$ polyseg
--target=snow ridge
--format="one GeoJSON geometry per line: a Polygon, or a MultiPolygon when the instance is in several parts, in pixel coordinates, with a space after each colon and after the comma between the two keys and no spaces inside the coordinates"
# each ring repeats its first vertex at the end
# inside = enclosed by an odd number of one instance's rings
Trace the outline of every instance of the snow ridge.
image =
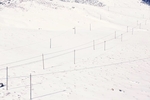
{"type": "Polygon", "coordinates": [[[103,3],[98,0],[62,0],[60,1],[67,2],[72,2],[84,4],[88,4],[101,7],[106,5],[103,4],[103,3]]]}
{"type": "MultiPolygon", "coordinates": [[[[95,6],[99,6],[100,7],[105,6],[103,3],[98,0],[61,0],[60,1],[67,2],[72,2],[84,4],[89,4],[95,6]]],[[[16,5],[23,2],[28,2],[26,1],[34,2],[31,0],[2,0],[0,3],[0,5],[16,5]]],[[[52,2],[58,1],[60,0],[35,0],[37,2],[49,3],[52,2]]]]}

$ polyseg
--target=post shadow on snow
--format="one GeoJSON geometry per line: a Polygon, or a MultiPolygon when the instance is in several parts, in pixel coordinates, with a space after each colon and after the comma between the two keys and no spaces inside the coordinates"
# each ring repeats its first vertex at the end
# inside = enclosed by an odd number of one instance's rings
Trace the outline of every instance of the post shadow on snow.
{"type": "Polygon", "coordinates": [[[33,99],[42,98],[43,97],[52,95],[64,92],[67,90],[61,90],[63,91],[59,91],[47,94],[35,97],[31,98],[33,99]]]}
{"type": "Polygon", "coordinates": [[[142,3],[147,4],[150,6],[150,0],[142,0],[142,3]]]}
{"type": "MultiPolygon", "coordinates": [[[[9,88],[9,90],[20,88],[26,88],[30,86],[31,85],[23,85],[25,86],[21,86],[9,88]]],[[[32,87],[34,85],[38,85],[42,83],[35,83],[37,84],[32,84],[32,87]]]]}
{"type": "Polygon", "coordinates": [[[45,75],[54,74],[67,73],[80,71],[93,69],[98,68],[111,66],[115,65],[119,65],[129,63],[138,62],[136,61],[141,61],[145,60],[150,59],[150,57],[146,57],[148,58],[137,59],[126,61],[115,63],[108,64],[104,65],[96,66],[88,67],[76,69],[65,70],[54,72],[49,73],[37,74],[32,76],[40,76],[45,75]]]}

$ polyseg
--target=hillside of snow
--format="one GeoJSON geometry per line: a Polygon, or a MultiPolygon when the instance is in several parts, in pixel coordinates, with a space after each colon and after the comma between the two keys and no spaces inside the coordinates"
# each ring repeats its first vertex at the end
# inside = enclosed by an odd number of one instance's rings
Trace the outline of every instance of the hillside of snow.
{"type": "Polygon", "coordinates": [[[0,3],[0,83],[4,83],[4,87],[0,87],[0,100],[150,100],[150,38],[150,7],[138,0],[112,0],[114,1],[106,0],[93,0],[93,1],[97,1],[103,5],[101,6],[97,6],[88,2],[92,1],[92,0],[11,0],[10,4],[7,0],[1,0],[0,3]]]}

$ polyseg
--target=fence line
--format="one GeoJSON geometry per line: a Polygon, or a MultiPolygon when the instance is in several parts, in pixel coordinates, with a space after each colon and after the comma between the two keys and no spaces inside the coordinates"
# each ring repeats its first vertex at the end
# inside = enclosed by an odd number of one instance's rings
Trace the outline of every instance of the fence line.
{"type": "MultiPolygon", "coordinates": [[[[85,68],[90,69],[88,68],[102,67],[109,66],[121,64],[131,63],[134,62],[141,61],[145,60],[150,59],[150,55],[148,55],[148,57],[137,59],[130,60],[121,62],[113,63],[108,64],[104,65],[97,66],[87,67],[85,68]]],[[[77,71],[82,69],[84,68],[79,69],[81,68],[77,69],[73,69],[60,71],[59,71],[47,73],[36,74],[32,74],[32,78],[33,76],[37,77],[35,76],[41,76],[45,75],[54,74],[63,73],[71,71],[77,71]]],[[[29,75],[25,75],[27,76],[20,76],[12,77],[8,77],[9,79],[20,78],[25,78],[23,77],[29,78],[29,75]]],[[[7,79],[5,78],[0,78],[1,79],[7,79]]]]}
{"type": "MultiPolygon", "coordinates": [[[[43,55],[48,55],[57,53],[62,52],[69,50],[74,49],[78,47],[86,45],[92,42],[92,41],[85,43],[71,48],[58,51],[50,53],[47,53],[43,55]]],[[[32,59],[41,57],[41,55],[36,56],[32,57],[29,58],[16,61],[8,63],[2,64],[0,66],[6,66],[7,65],[16,63],[26,61],[32,59]]],[[[108,35],[101,38],[96,39],[94,40],[98,40],[104,38],[105,38],[111,35],[111,34],[108,35]]],[[[0,68],[0,70],[1,70],[1,69],[0,68]]]]}
{"type": "MultiPolygon", "coordinates": [[[[41,60],[42,59],[30,62],[17,65],[13,66],[11,66],[8,68],[13,68],[22,66],[31,64],[43,61],[41,60]]],[[[77,46],[75,48],[88,44],[90,44],[92,45],[81,48],[75,49],[77,51],[89,48],[93,47],[93,45],[90,43],[93,43],[93,41],[89,42],[88,42],[84,44],[77,46]]],[[[58,57],[64,55],[71,53],[73,51],[70,51],[66,52],[62,54],[57,55],[47,58],[43,59],[46,60],[58,57]]],[[[36,57],[32,57],[28,59],[20,60],[18,61],[5,64],[1,64],[3,65],[6,65],[20,62],[25,61],[27,60],[37,58],[42,56],[34,56],[36,57]]],[[[55,52],[52,53],[42,54],[46,56],[47,55],[54,54],[60,52],[69,50],[74,49],[74,46],[73,48],[68,49],[55,52]]],[[[119,35],[115,37],[117,38],[121,36],[122,38],[122,34],[128,33],[129,32],[124,32],[120,35],[119,35]]],[[[116,39],[114,38],[112,38],[110,39],[104,41],[110,41],[116,39]]],[[[95,44],[95,46],[98,45],[102,44],[104,42],[100,42],[100,43],[95,44]]],[[[0,69],[0,70],[4,70],[6,68],[4,68],[0,69]]],[[[137,27],[136,25],[135,27],[137,27]]],[[[108,36],[110,36],[109,34],[108,36]]],[[[98,38],[97,40],[99,40],[98,38]]]]}
{"type": "MultiPolygon", "coordinates": [[[[85,45],[92,42],[92,41],[85,43],[81,45],[76,46],[71,48],[58,51],[50,53],[47,53],[43,55],[48,55],[57,53],[69,50],[74,49],[81,46],[85,45]]],[[[41,55],[37,55],[39,56],[36,56],[25,59],[12,62],[3,64],[0,65],[1,66],[12,64],[24,61],[36,58],[41,57],[41,55]]],[[[105,38],[114,34],[110,33],[109,35],[99,38],[93,40],[99,40],[103,38],[105,38]]],[[[136,28],[137,26],[133,27],[131,28],[136,28]]],[[[126,33],[126,32],[125,31],[125,33],[126,33]]]]}
{"type": "MultiPolygon", "coordinates": [[[[32,57],[27,59],[21,60],[14,62],[3,64],[1,65],[6,65],[15,63],[25,61],[31,59],[33,59],[41,56],[34,56],[36,57],[32,57]]],[[[39,62],[42,60],[39,60],[35,61],[23,64],[14,66],[9,67],[11,68],[16,67],[24,65],[32,64],[33,63],[39,62]]],[[[69,52],[67,53],[66,53],[55,56],[48,58],[45,60],[50,59],[61,56],[65,54],[71,53],[69,52]]],[[[44,55],[47,55],[52,54],[64,51],[69,50],[70,49],[65,49],[67,50],[56,51],[58,52],[48,53],[44,55]]],[[[91,46],[83,47],[85,48],[76,49],[77,51],[85,49],[92,47],[92,44],[91,46]]],[[[85,45],[90,43],[92,42],[89,42],[78,46],[75,47],[77,47],[85,45]]],[[[117,38],[121,36],[122,38],[122,34],[117,36],[117,37],[116,36],[116,31],[115,34],[115,39],[116,37],[117,38]]],[[[132,35],[133,33],[133,28],[139,27],[137,26],[136,26],[132,28],[132,35]]],[[[99,43],[95,44],[96,45],[102,44],[104,42],[99,43]]],[[[112,39],[107,40],[105,41],[110,41],[114,39],[113,37],[112,39]]],[[[127,33],[128,32],[124,32],[123,34],[127,33]]],[[[3,69],[5,68],[1,69],[0,70],[5,70],[3,69]]],[[[74,48],[69,48],[72,49],[74,48]]],[[[110,36],[109,34],[108,36],[110,36]]],[[[97,38],[96,40],[98,40],[97,38]]],[[[106,37],[107,37],[107,36],[106,35],[106,37]]]]}
{"type": "MultiPolygon", "coordinates": [[[[136,62],[137,61],[142,61],[148,59],[150,59],[150,54],[149,57],[146,58],[136,59],[125,61],[114,63],[103,65],[97,66],[87,67],[75,69],[71,69],[67,70],[54,72],[48,73],[37,74],[31,75],[30,73],[30,77],[26,76],[27,77],[30,79],[29,83],[30,81],[30,85],[21,86],[19,87],[14,87],[16,88],[20,88],[28,86],[30,86],[29,91],[30,89],[30,100],[37,98],[39,98],[50,95],[50,94],[43,95],[36,97],[32,97],[32,87],[33,85],[42,84],[40,83],[32,84],[32,77],[44,76],[42,75],[46,76],[44,75],[57,74],[64,73],[75,72],[83,70],[88,70],[102,67],[106,67],[110,66],[123,64],[136,62]]],[[[8,82],[6,83],[7,87],[6,85],[6,90],[8,90],[8,82]]],[[[5,79],[9,78],[10,79],[13,77],[8,77],[5,79]]],[[[62,90],[65,91],[67,90],[62,90]]],[[[6,70],[8,70],[7,68],[6,70]]],[[[11,87],[10,89],[12,89],[11,87]]]]}
{"type": "MultiPolygon", "coordinates": [[[[5,51],[8,51],[14,49],[20,48],[32,45],[39,43],[43,43],[43,41],[41,42],[36,42],[28,45],[20,46],[10,49],[5,49],[5,51]]],[[[61,35],[54,36],[53,39],[57,37],[59,37],[66,34],[66,32],[67,34],[69,30],[72,31],[69,29],[67,30],[62,33],[61,34],[61,35]]],[[[46,41],[48,40],[44,40],[44,42],[46,41]]]]}
{"type": "MultiPolygon", "coordinates": [[[[15,62],[5,63],[7,64],[3,64],[1,65],[6,65],[15,63],[25,61],[31,59],[37,58],[38,57],[42,57],[40,56],[34,56],[36,57],[32,57],[27,59],[20,60],[15,62]]],[[[19,65],[8,67],[11,68],[18,67],[24,65],[32,64],[33,63],[39,62],[42,60],[37,60],[35,61],[26,63],[19,65]]],[[[70,52],[66,52],[62,54],[61,54],[51,57],[44,59],[46,60],[54,58],[67,54],[71,53],[73,51],[68,51],[70,52]]],[[[122,34],[129,33],[127,32],[129,31],[125,32],[120,35],[116,36],[116,31],[115,34],[115,38],[112,38],[105,41],[110,41],[115,39],[121,36],[122,39],[122,34]]],[[[77,49],[75,50],[77,51],[89,48],[91,48],[93,45],[91,45],[89,46],[77,49]]],[[[6,80],[8,86],[8,80],[8,78],[11,78],[9,77],[8,76],[8,70],[6,70],[7,72],[6,78],[0,78],[1,79],[6,79],[7,79],[7,80],[6,80]]],[[[133,35],[133,29],[138,27],[138,26],[142,24],[138,24],[138,25],[134,27],[133,26],[131,31],[132,33],[133,35]]],[[[60,51],[59,51],[47,54],[47,55],[60,52],[64,51],[66,50],[62,50],[60,51]]],[[[17,77],[11,77],[12,78],[10,79],[15,78],[28,77],[26,76],[19,76],[17,77]]],[[[86,43],[75,47],[79,47],[90,43],[92,42],[90,42],[86,43]]],[[[94,43],[94,46],[104,43],[102,42],[96,44],[94,43]]],[[[8,88],[8,87],[7,85],[7,90],[8,88]]],[[[128,31],[128,26],[127,29],[128,31]]],[[[110,36],[109,34],[108,36],[110,36]]],[[[97,40],[99,40],[98,38],[97,40]]]]}
{"type": "MultiPolygon", "coordinates": [[[[86,45],[91,43],[93,41],[89,41],[91,42],[88,42],[84,44],[77,46],[67,49],[63,50],[50,53],[43,54],[46,55],[44,56],[57,53],[62,52],[69,50],[74,49],[78,47],[86,45]]],[[[1,64],[0,66],[2,66],[12,64],[21,62],[33,59],[41,57],[41,55],[40,55],[38,56],[37,56],[25,59],[16,61],[14,62],[7,63],[5,64],[1,64]]],[[[40,62],[40,60],[36,60],[38,61],[28,62],[30,63],[20,64],[23,65],[32,64],[33,63],[40,62]]],[[[21,66],[19,65],[15,65],[17,66],[13,66],[10,68],[14,67],[21,66]]],[[[6,68],[4,68],[0,69],[0,70],[4,70],[6,68]]],[[[101,39],[99,38],[97,39],[95,40],[97,40],[101,39]]],[[[110,36],[109,34],[108,36],[110,36]]],[[[91,47],[90,45],[89,47],[91,47]]],[[[106,37],[107,37],[107,36],[106,35],[106,37]]],[[[77,50],[78,50],[78,49],[77,48],[77,50]]]]}

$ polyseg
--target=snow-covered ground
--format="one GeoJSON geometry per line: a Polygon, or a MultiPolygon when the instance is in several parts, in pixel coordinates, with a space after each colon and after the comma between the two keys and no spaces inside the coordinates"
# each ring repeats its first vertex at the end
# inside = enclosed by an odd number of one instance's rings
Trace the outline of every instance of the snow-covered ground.
{"type": "Polygon", "coordinates": [[[75,100],[150,100],[150,38],[150,8],[139,0],[112,0],[114,1],[106,0],[100,0],[100,2],[105,5],[101,7],[71,2],[64,2],[56,0],[48,1],[50,0],[21,0],[24,2],[14,2],[14,0],[12,4],[4,5],[0,4],[0,83],[4,83],[4,87],[0,88],[0,100],[75,100]],[[8,70],[8,78],[6,76],[8,70]],[[32,82],[32,87],[29,86],[32,82]]]}

